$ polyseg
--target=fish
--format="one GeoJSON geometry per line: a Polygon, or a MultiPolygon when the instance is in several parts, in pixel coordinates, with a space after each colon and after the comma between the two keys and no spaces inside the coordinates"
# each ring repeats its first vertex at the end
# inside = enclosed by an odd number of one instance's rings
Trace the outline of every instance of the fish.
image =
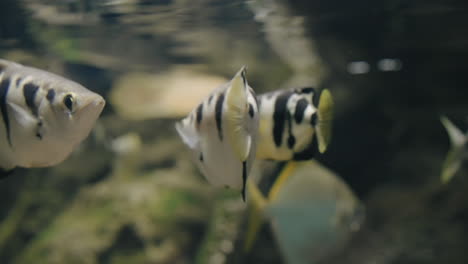
{"type": "Polygon", "coordinates": [[[331,140],[331,136],[333,113],[333,100],[331,94],[328,89],[325,89],[319,94],[317,90],[311,87],[305,87],[303,88],[297,88],[278,90],[259,95],[258,98],[260,113],[257,153],[257,159],[284,161],[296,160],[297,161],[313,159],[317,150],[321,153],[325,152],[331,140]]]}
{"type": "Polygon", "coordinates": [[[266,196],[259,190],[255,182],[250,179],[248,184],[249,200],[249,215],[244,246],[244,251],[249,252],[254,244],[262,223],[266,221],[270,224],[275,239],[285,263],[294,264],[321,263],[326,258],[331,256],[339,250],[343,248],[353,235],[360,230],[364,223],[366,211],[363,204],[347,184],[336,174],[313,159],[312,161],[289,161],[283,168],[266,196]]]}
{"type": "Polygon", "coordinates": [[[81,142],[86,138],[105,106],[105,101],[102,96],[89,90],[81,85],[56,74],[3,59],[0,59],[0,165],[3,175],[8,175],[15,167],[32,168],[47,167],[56,165],[64,161],[77,146],[81,142]]]}
{"type": "Polygon", "coordinates": [[[457,127],[445,116],[441,116],[440,119],[448,134],[450,140],[451,146],[449,151],[443,163],[440,176],[442,183],[448,183],[453,177],[460,169],[464,161],[468,160],[467,142],[468,144],[468,130],[465,134],[457,127]]]}
{"type": "Polygon", "coordinates": [[[255,159],[259,118],[259,110],[255,92],[247,83],[246,74],[246,68],[244,65],[229,82],[225,83],[217,88],[183,119],[177,122],[175,127],[182,140],[190,149],[195,162],[208,182],[214,186],[223,186],[241,191],[242,198],[245,202],[245,194],[247,178],[255,159]]]}

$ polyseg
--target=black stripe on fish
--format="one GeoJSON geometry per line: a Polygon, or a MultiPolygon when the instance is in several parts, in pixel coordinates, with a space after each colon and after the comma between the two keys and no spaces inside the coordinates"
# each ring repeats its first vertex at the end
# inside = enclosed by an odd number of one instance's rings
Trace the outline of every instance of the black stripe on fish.
{"type": "Polygon", "coordinates": [[[20,77],[19,76],[16,80],[16,88],[19,88],[20,86],[20,84],[23,79],[20,77]]]}
{"type": "Polygon", "coordinates": [[[304,115],[304,113],[308,105],[308,101],[305,99],[303,98],[299,100],[296,105],[294,116],[296,123],[298,123],[298,124],[302,122],[304,115]]]}
{"type": "Polygon", "coordinates": [[[208,104],[210,104],[213,98],[213,95],[210,95],[208,100],[208,104]]]}
{"type": "Polygon", "coordinates": [[[49,89],[46,96],[47,100],[51,103],[54,101],[55,95],[55,90],[53,89],[49,89]]]}
{"type": "Polygon", "coordinates": [[[3,119],[5,125],[6,133],[7,140],[11,148],[11,146],[12,146],[10,130],[10,123],[8,114],[7,103],[7,96],[10,85],[10,79],[8,78],[4,78],[0,83],[0,109],[3,119]]]}
{"type": "Polygon", "coordinates": [[[202,152],[200,152],[199,157],[200,162],[204,163],[202,162],[204,162],[204,157],[202,152]]]}
{"type": "Polygon", "coordinates": [[[311,117],[310,122],[310,123],[314,128],[317,124],[317,112],[314,112],[311,117]]]}
{"type": "Polygon", "coordinates": [[[320,93],[316,92],[312,94],[312,102],[314,106],[318,108],[319,101],[320,95],[320,93]]]}
{"type": "Polygon", "coordinates": [[[307,87],[299,89],[300,93],[307,93],[305,94],[311,93],[315,93],[315,89],[311,87],[307,87]]]}
{"type": "Polygon", "coordinates": [[[203,118],[203,103],[202,103],[197,107],[196,114],[196,121],[197,127],[199,126],[203,118]]]}
{"type": "Polygon", "coordinates": [[[42,120],[39,120],[37,126],[36,137],[41,140],[42,140],[43,136],[41,132],[41,127],[42,129],[43,124],[42,120]]]}
{"type": "Polygon", "coordinates": [[[223,138],[222,127],[222,114],[224,99],[224,95],[222,92],[217,99],[215,107],[215,119],[218,132],[219,138],[222,142],[223,138]]]}
{"type": "Polygon", "coordinates": [[[285,123],[285,119],[287,114],[287,103],[290,97],[293,93],[291,92],[285,92],[277,97],[275,103],[274,107],[273,120],[273,136],[274,142],[276,146],[277,147],[281,146],[285,123]]]}
{"type": "Polygon", "coordinates": [[[246,74],[245,68],[241,73],[241,75],[243,82],[245,88],[247,86],[247,82],[245,74],[246,74]]]}
{"type": "Polygon", "coordinates": [[[246,161],[243,161],[242,164],[242,175],[243,185],[242,190],[241,192],[243,201],[245,202],[246,189],[247,173],[247,166],[246,161]]]}
{"type": "Polygon", "coordinates": [[[33,115],[37,117],[38,115],[38,108],[36,104],[35,103],[35,99],[39,86],[33,83],[25,83],[23,89],[23,94],[26,104],[33,114],[33,115]]]}
{"type": "Polygon", "coordinates": [[[0,73],[1,73],[5,70],[7,66],[1,63],[0,64],[0,73]]]}
{"type": "Polygon", "coordinates": [[[253,105],[249,103],[249,114],[252,119],[254,116],[254,112],[253,105]]]}
{"type": "Polygon", "coordinates": [[[287,140],[287,144],[289,149],[293,149],[294,146],[296,141],[294,136],[292,132],[292,120],[291,116],[289,112],[287,112],[286,115],[286,119],[288,126],[288,131],[289,135],[287,140]]]}
{"type": "Polygon", "coordinates": [[[294,136],[291,133],[290,136],[288,138],[288,147],[289,149],[293,149],[296,141],[294,136]]]}
{"type": "Polygon", "coordinates": [[[293,160],[299,161],[308,160],[312,159],[315,155],[316,152],[318,148],[318,143],[316,137],[316,133],[312,138],[312,140],[307,147],[303,150],[299,152],[293,154],[293,160]]]}

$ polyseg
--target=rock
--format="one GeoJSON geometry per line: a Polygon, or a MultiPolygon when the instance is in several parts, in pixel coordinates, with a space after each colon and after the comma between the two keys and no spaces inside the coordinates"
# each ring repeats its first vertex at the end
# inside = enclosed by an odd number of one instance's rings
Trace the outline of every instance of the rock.
{"type": "Polygon", "coordinates": [[[227,80],[222,77],[201,73],[190,67],[179,67],[166,72],[158,74],[153,74],[137,72],[124,75],[117,81],[115,86],[110,95],[111,104],[115,107],[117,112],[124,118],[134,120],[141,120],[155,118],[178,118],[186,115],[212,91],[227,80]]]}

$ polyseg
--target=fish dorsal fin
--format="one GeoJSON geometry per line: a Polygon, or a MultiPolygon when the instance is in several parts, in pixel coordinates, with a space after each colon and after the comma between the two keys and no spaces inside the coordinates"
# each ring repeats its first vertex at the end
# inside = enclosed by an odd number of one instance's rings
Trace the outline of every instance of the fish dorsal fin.
{"type": "Polygon", "coordinates": [[[178,133],[182,139],[185,144],[189,146],[189,148],[194,149],[199,145],[199,136],[194,126],[189,122],[188,123],[188,119],[183,119],[175,124],[176,129],[178,133]]]}
{"type": "Polygon", "coordinates": [[[248,110],[247,95],[247,82],[245,78],[245,66],[240,69],[240,70],[233,78],[227,91],[226,98],[227,107],[225,115],[227,128],[226,133],[233,149],[240,160],[243,161],[247,160],[251,147],[251,137],[246,130],[244,118],[248,110]]]}
{"type": "Polygon", "coordinates": [[[317,137],[319,152],[323,154],[326,150],[331,140],[332,127],[333,115],[333,104],[334,106],[333,100],[331,94],[328,89],[324,89],[321,94],[319,101],[317,117],[318,117],[318,122],[316,128],[317,137]]]}
{"type": "Polygon", "coordinates": [[[462,133],[462,131],[455,126],[447,117],[441,115],[440,119],[448,134],[450,139],[451,144],[455,147],[460,146],[464,144],[466,140],[466,136],[462,133]]]}

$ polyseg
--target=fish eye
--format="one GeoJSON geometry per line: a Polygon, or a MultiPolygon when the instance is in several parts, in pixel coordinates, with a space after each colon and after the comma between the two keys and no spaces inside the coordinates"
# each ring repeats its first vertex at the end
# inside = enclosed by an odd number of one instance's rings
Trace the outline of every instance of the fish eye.
{"type": "Polygon", "coordinates": [[[65,95],[65,96],[63,100],[64,105],[68,108],[69,111],[72,111],[73,109],[73,105],[75,100],[74,99],[73,95],[69,94],[65,95]]]}

